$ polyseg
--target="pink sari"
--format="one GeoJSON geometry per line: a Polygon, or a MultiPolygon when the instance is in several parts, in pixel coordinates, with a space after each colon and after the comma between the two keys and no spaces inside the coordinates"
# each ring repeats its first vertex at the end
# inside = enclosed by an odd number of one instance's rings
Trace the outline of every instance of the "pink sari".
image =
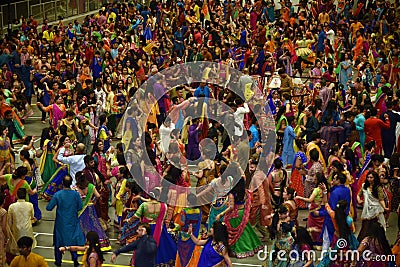
{"type": "MultiPolygon", "coordinates": [[[[309,208],[309,213],[307,221],[307,228],[314,228],[314,231],[311,232],[311,236],[313,241],[316,245],[321,245],[322,243],[321,232],[322,234],[322,229],[325,218],[324,216],[316,216],[314,215],[314,211],[319,211],[319,212],[325,209],[325,206],[319,204],[314,202],[311,202],[309,208]]],[[[313,191],[314,195],[316,191],[313,191]]]]}
{"type": "Polygon", "coordinates": [[[60,109],[57,104],[53,104],[53,110],[52,108],[53,114],[52,125],[54,129],[57,129],[58,127],[58,122],[62,119],[64,118],[65,112],[60,109]]]}
{"type": "MultiPolygon", "coordinates": [[[[153,233],[153,237],[157,244],[158,247],[160,240],[163,227],[163,222],[166,212],[166,204],[164,203],[160,203],[161,205],[160,211],[158,216],[156,222],[155,228],[153,233]]],[[[147,219],[145,218],[147,217],[143,217],[142,221],[148,223],[152,222],[151,221],[147,219]]]]}

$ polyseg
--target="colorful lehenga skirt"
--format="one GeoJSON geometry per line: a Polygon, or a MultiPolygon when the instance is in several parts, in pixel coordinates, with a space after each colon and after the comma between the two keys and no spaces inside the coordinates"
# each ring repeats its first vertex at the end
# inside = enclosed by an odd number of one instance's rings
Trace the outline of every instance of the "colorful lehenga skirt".
{"type": "Polygon", "coordinates": [[[99,237],[100,246],[102,251],[107,251],[111,250],[110,240],[101,226],[100,222],[93,204],[89,204],[85,209],[81,215],[80,214],[79,220],[81,228],[85,236],[89,231],[93,231],[97,233],[99,237]]]}
{"type": "MultiPolygon", "coordinates": [[[[20,125],[17,120],[13,120],[15,128],[18,133],[22,138],[23,136],[24,138],[25,134],[23,130],[23,125],[20,125]]],[[[17,135],[15,133],[13,136],[13,140],[17,140],[19,139],[17,135]]]]}
{"type": "MultiPolygon", "coordinates": [[[[138,236],[137,234],[137,230],[140,224],[140,220],[138,219],[131,222],[125,222],[123,225],[121,236],[119,240],[121,244],[122,245],[126,245],[131,243],[136,240],[138,236]]],[[[125,219],[130,219],[135,213],[135,211],[131,211],[133,212],[129,212],[125,219]]]]}
{"type": "MultiPolygon", "coordinates": [[[[172,237],[168,232],[166,227],[164,223],[162,227],[162,232],[160,237],[156,258],[156,266],[165,267],[174,267],[175,265],[175,261],[177,250],[177,245],[172,237]]],[[[155,230],[156,226],[156,224],[155,223],[151,223],[152,235],[155,230]]]]}
{"type": "MultiPolygon", "coordinates": [[[[248,221],[241,235],[237,241],[230,247],[233,257],[242,258],[251,257],[255,255],[259,250],[263,249],[263,245],[256,233],[254,229],[248,221]]],[[[237,228],[241,223],[243,219],[244,210],[239,208],[238,212],[238,216],[229,220],[230,223],[233,228],[237,228]]]]}
{"type": "MultiPolygon", "coordinates": [[[[304,187],[303,181],[303,177],[297,169],[293,169],[292,171],[291,178],[291,187],[296,191],[296,195],[299,196],[304,197],[305,188],[304,187]]],[[[303,209],[307,207],[306,203],[305,202],[300,200],[296,200],[296,206],[297,204],[298,208],[303,209]]]]}
{"type": "Polygon", "coordinates": [[[51,153],[49,153],[45,156],[45,160],[43,172],[41,175],[43,182],[46,183],[52,178],[53,174],[57,171],[57,167],[55,163],[53,161],[53,156],[55,156],[51,153]]]}
{"type": "Polygon", "coordinates": [[[307,228],[313,228],[315,229],[311,232],[311,236],[314,243],[314,245],[322,245],[322,237],[321,239],[322,228],[324,223],[325,217],[323,216],[314,216],[313,212],[314,210],[318,210],[319,212],[325,210],[324,206],[319,207],[319,209],[313,202],[310,207],[310,212],[308,216],[307,223],[307,228]]]}
{"type": "Polygon", "coordinates": [[[62,181],[65,176],[68,175],[69,171],[70,170],[59,167],[53,175],[42,188],[41,192],[43,196],[46,200],[50,200],[55,193],[63,189],[62,181]]]}
{"type": "MultiPolygon", "coordinates": [[[[192,240],[189,234],[187,234],[186,229],[188,229],[189,225],[192,225],[193,229],[193,235],[198,237],[200,232],[202,215],[201,217],[201,211],[197,209],[184,209],[185,213],[184,214],[185,221],[178,238],[177,245],[177,251],[176,258],[175,267],[190,267],[199,266],[199,262],[201,251],[202,250],[201,246],[196,246],[192,240]]],[[[180,224],[182,221],[178,220],[180,224]]]]}

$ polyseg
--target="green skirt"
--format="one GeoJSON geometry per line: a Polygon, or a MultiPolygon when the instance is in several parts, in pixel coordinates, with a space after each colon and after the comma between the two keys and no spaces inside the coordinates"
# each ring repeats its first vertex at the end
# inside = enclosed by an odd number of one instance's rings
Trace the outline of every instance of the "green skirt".
{"type": "MultiPolygon", "coordinates": [[[[255,255],[259,251],[263,249],[263,245],[249,221],[248,221],[244,230],[238,241],[231,246],[232,255],[233,257],[242,258],[251,257],[255,255]]],[[[244,210],[240,209],[238,212],[238,217],[230,219],[230,223],[233,228],[238,227],[242,221],[243,217],[244,210]]]]}
{"type": "Polygon", "coordinates": [[[56,164],[52,161],[54,155],[52,154],[47,154],[45,160],[45,164],[43,172],[41,175],[42,179],[44,183],[47,183],[49,180],[53,175],[56,172],[57,168],[56,164]]]}
{"type": "MultiPolygon", "coordinates": [[[[14,125],[16,130],[22,138],[23,136],[24,138],[25,134],[22,127],[20,125],[15,119],[14,121],[14,125]]],[[[15,133],[13,136],[13,140],[17,140],[19,139],[17,135],[15,133]]]]}

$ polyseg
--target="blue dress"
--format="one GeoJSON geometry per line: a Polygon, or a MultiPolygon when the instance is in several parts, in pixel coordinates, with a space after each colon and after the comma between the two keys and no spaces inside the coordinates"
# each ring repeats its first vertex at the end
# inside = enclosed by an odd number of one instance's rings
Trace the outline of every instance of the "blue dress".
{"type": "Polygon", "coordinates": [[[284,131],[283,144],[283,149],[282,153],[283,163],[285,165],[290,164],[295,161],[294,160],[295,156],[294,145],[294,141],[296,137],[296,135],[292,126],[287,126],[284,131]]]}
{"type": "Polygon", "coordinates": [[[203,249],[199,260],[198,266],[206,267],[210,267],[215,266],[221,263],[224,259],[222,255],[220,253],[222,252],[217,252],[214,248],[212,244],[212,239],[209,239],[203,249]]]}
{"type": "Polygon", "coordinates": [[[350,68],[344,69],[343,66],[347,67],[350,65],[349,61],[344,61],[340,63],[341,65],[340,71],[339,82],[343,85],[345,90],[347,91],[348,87],[347,82],[349,81],[349,77],[351,77],[352,72],[352,68],[350,68]]]}
{"type": "MultiPolygon", "coordinates": [[[[38,200],[38,194],[36,193],[33,195],[29,195],[29,203],[30,201],[33,205],[34,211],[34,217],[37,221],[41,220],[42,216],[41,210],[39,209],[38,200]]],[[[36,181],[33,177],[29,176],[26,176],[25,179],[28,183],[30,186],[32,190],[36,188],[37,184],[36,185],[36,181]]]]}
{"type": "Polygon", "coordinates": [[[152,34],[150,26],[146,26],[146,28],[145,28],[143,36],[145,37],[146,41],[151,41],[153,37],[152,34]]]}

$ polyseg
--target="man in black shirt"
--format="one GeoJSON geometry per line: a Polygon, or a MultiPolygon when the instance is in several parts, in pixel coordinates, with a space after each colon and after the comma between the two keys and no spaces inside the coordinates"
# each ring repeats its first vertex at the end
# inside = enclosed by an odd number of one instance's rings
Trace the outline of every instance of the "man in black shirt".
{"type": "Polygon", "coordinates": [[[135,241],[119,249],[114,252],[110,261],[114,263],[117,257],[120,253],[124,253],[132,250],[136,251],[134,266],[137,267],[155,267],[156,262],[157,246],[156,242],[152,236],[150,235],[151,231],[151,226],[147,223],[142,223],[138,228],[138,232],[139,238],[135,241]]]}

